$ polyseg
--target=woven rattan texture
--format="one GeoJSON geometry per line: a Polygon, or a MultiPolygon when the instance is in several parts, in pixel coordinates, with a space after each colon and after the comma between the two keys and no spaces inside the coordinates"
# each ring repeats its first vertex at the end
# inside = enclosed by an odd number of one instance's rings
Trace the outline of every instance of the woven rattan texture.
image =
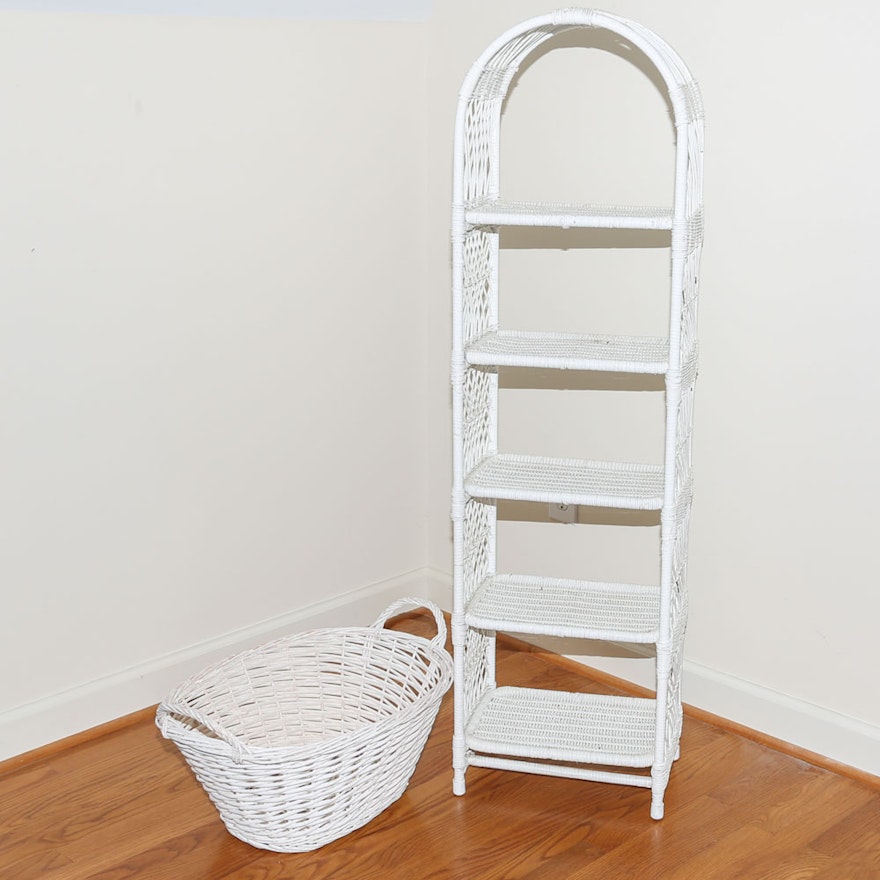
{"type": "Polygon", "coordinates": [[[466,350],[467,361],[472,364],[608,371],[654,374],[665,374],[668,363],[668,342],[665,338],[519,331],[498,331],[487,333],[470,344],[466,350]]]}
{"type": "Polygon", "coordinates": [[[659,603],[659,587],[611,583],[598,583],[546,577],[500,574],[485,581],[466,607],[466,615],[469,625],[492,630],[503,627],[506,631],[552,635],[561,637],[598,638],[635,642],[654,642],[658,635],[659,603]]]}
{"type": "Polygon", "coordinates": [[[473,765],[652,787],[652,817],[663,816],[663,797],[681,730],[681,668],[687,616],[687,549],[692,495],[692,421],[698,362],[697,322],[700,261],[704,227],[702,192],[703,106],[699,89],[681,58],[661,37],[637,23],[597,10],[568,8],[523,22],[497,38],[471,67],[460,91],[455,138],[453,210],[453,467],[454,579],[453,640],[456,647],[456,724],[453,744],[454,792],[464,794],[466,767],[473,765]],[[537,64],[555,36],[576,28],[604,30],[642,69],[654,68],[653,82],[666,90],[675,129],[674,195],[669,206],[527,203],[505,198],[500,185],[501,113],[512,82],[532,54],[537,64]],[[526,331],[503,327],[499,318],[500,230],[505,226],[605,228],[629,237],[628,229],[667,230],[670,266],[668,336],[662,339],[526,331]],[[665,439],[662,465],[553,459],[507,451],[498,437],[498,372],[503,366],[663,375],[665,394],[665,439]],[[497,499],[661,511],[658,585],[647,587],[565,580],[496,572],[497,499]],[[640,703],[634,720],[615,705],[610,717],[578,702],[576,707],[508,693],[500,703],[494,675],[495,630],[650,642],[656,646],[656,700],[640,703]],[[651,768],[650,777],[585,766],[606,748],[554,732],[554,723],[566,728],[568,721],[614,739],[620,734],[628,743],[617,749],[621,765],[651,768]],[[571,749],[571,767],[548,763],[547,747],[561,736],[571,749]],[[524,740],[512,751],[506,738],[514,728],[524,740]]]}
{"type": "Polygon", "coordinates": [[[653,760],[655,704],[654,700],[547,691],[528,688],[502,687],[488,695],[473,714],[467,728],[468,745],[476,751],[488,750],[494,753],[531,758],[633,767],[650,766],[653,760]]]}
{"type": "Polygon", "coordinates": [[[668,208],[627,205],[577,205],[573,204],[516,202],[497,199],[480,199],[468,204],[465,211],[465,219],[476,226],[531,226],[573,228],[581,227],[594,228],[639,229],[672,229],[672,213],[668,208]]]}
{"type": "Polygon", "coordinates": [[[157,725],[178,746],[233,835],[257,847],[283,852],[313,850],[365,824],[399,797],[406,788],[432,726],[442,698],[452,681],[452,662],[444,647],[446,628],[440,609],[433,608],[439,631],[434,641],[380,627],[389,614],[407,604],[422,602],[397,603],[372,627],[316,630],[288,637],[234,656],[199,673],[176,688],[158,708],[157,725]]]}
{"type": "Polygon", "coordinates": [[[537,456],[505,454],[489,457],[465,478],[465,487],[471,495],[508,500],[539,501],[638,509],[660,509],[663,497],[663,471],[662,466],[636,463],[583,461],[574,459],[556,459],[537,456]]]}

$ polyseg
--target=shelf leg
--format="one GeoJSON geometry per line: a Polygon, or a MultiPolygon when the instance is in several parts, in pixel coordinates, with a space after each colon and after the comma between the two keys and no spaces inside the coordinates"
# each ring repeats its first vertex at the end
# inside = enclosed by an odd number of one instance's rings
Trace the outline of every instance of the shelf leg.
{"type": "Polygon", "coordinates": [[[651,789],[652,795],[650,815],[652,819],[659,820],[663,818],[664,814],[664,796],[668,784],[670,773],[670,761],[665,761],[663,766],[652,768],[652,784],[651,789]]]}
{"type": "Polygon", "coordinates": [[[465,744],[463,738],[453,736],[453,794],[457,796],[461,796],[465,794],[466,790],[465,775],[467,767],[466,752],[465,744]]]}
{"type": "Polygon", "coordinates": [[[464,771],[456,770],[454,772],[453,787],[453,794],[456,796],[463,796],[466,792],[465,776],[464,771]]]}

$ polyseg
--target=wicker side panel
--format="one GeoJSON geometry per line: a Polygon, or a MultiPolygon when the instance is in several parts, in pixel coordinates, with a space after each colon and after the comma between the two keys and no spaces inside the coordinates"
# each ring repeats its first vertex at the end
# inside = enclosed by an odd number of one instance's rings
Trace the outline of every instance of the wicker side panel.
{"type": "Polygon", "coordinates": [[[520,34],[507,42],[485,63],[474,84],[465,106],[463,141],[464,199],[466,203],[491,195],[497,195],[498,177],[498,144],[502,106],[511,82],[523,60],[539,45],[556,32],[554,28],[541,28],[520,34]]]}
{"type": "Polygon", "coordinates": [[[493,287],[493,250],[497,245],[497,235],[475,227],[467,231],[462,244],[463,270],[462,334],[465,345],[492,329],[493,315],[492,301],[493,287]]]}
{"type": "Polygon", "coordinates": [[[680,135],[687,138],[687,194],[686,201],[687,223],[686,248],[682,284],[681,347],[681,362],[683,366],[694,365],[690,371],[686,371],[684,385],[687,386],[695,374],[697,350],[697,324],[700,264],[703,236],[702,168],[703,160],[703,130],[702,119],[696,119],[680,135]]]}
{"type": "Polygon", "coordinates": [[[494,659],[495,643],[494,634],[471,628],[468,628],[465,641],[465,664],[463,701],[464,717],[469,718],[486,691],[495,687],[494,659]]]}
{"type": "Polygon", "coordinates": [[[497,373],[489,369],[470,368],[466,371],[463,382],[462,457],[464,474],[469,473],[477,464],[494,451],[495,445],[493,411],[494,395],[497,384],[497,373]]]}
{"type": "Polygon", "coordinates": [[[467,203],[489,194],[491,190],[491,181],[497,172],[493,165],[497,152],[493,148],[497,141],[502,99],[498,97],[487,98],[476,96],[467,104],[465,115],[465,125],[463,139],[464,181],[464,199],[467,203]]]}
{"type": "MultiPolygon", "coordinates": [[[[494,504],[470,499],[465,503],[464,530],[464,562],[462,572],[462,582],[463,604],[466,605],[484,579],[493,573],[494,557],[494,530],[496,510],[494,504]]],[[[465,689],[463,705],[465,717],[469,715],[488,687],[494,686],[494,635],[468,628],[464,645],[465,689]]]]}
{"type": "Polygon", "coordinates": [[[684,642],[688,613],[688,594],[686,582],[687,541],[690,516],[689,504],[679,516],[676,528],[676,537],[673,556],[673,578],[670,608],[671,624],[671,658],[667,690],[664,768],[667,772],[677,754],[682,725],[681,686],[684,642]]]}
{"type": "Polygon", "coordinates": [[[467,603],[483,580],[489,575],[492,562],[493,527],[495,514],[494,504],[469,499],[466,503],[464,522],[463,584],[464,602],[467,603]]]}
{"type": "Polygon", "coordinates": [[[675,456],[675,520],[673,540],[670,609],[671,656],[666,705],[665,748],[663,771],[667,773],[677,753],[682,724],[681,689],[684,638],[687,624],[688,608],[687,568],[690,515],[693,487],[692,447],[694,400],[698,355],[697,326],[699,295],[699,276],[703,234],[702,175],[703,141],[702,106],[696,84],[690,84],[686,92],[690,119],[679,135],[686,137],[688,162],[686,211],[688,219],[682,288],[680,359],[682,367],[682,384],[677,415],[675,456]]]}

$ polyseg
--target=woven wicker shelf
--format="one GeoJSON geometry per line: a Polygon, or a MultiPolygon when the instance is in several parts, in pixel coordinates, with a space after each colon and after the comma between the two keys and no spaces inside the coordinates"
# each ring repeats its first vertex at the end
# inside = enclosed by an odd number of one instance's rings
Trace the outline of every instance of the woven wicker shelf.
{"type": "Polygon", "coordinates": [[[635,206],[552,204],[507,201],[487,198],[475,201],[466,206],[464,214],[466,222],[474,226],[505,226],[658,230],[670,230],[672,226],[672,211],[668,208],[635,206]]]}
{"type": "Polygon", "coordinates": [[[574,638],[600,639],[639,643],[655,643],[659,634],[659,587],[625,584],[589,582],[576,580],[505,574],[500,574],[485,579],[466,606],[465,617],[468,626],[483,629],[574,638]]]}
{"type": "Polygon", "coordinates": [[[665,338],[597,335],[498,330],[484,334],[465,348],[465,359],[471,365],[505,366],[633,373],[663,375],[668,367],[668,342],[665,338]]]}
{"type": "MultiPolygon", "coordinates": [[[[681,58],[656,34],[632,21],[594,9],[568,8],[530,19],[504,33],[487,48],[469,70],[459,94],[455,132],[452,225],[452,379],[454,600],[452,622],[455,665],[454,794],[465,795],[467,768],[477,766],[651,788],[651,817],[663,818],[665,791],[682,732],[681,677],[687,610],[687,559],[692,485],[692,414],[699,350],[696,332],[703,225],[702,183],[703,111],[699,88],[681,58]],[[511,178],[501,174],[501,116],[515,77],[553,48],[552,41],[565,32],[590,46],[627,45],[642,72],[665,91],[676,137],[670,205],[535,203],[509,199],[511,178]],[[595,248],[662,245],[668,253],[668,282],[656,291],[668,303],[668,330],[664,338],[573,332],[569,325],[502,330],[501,317],[509,313],[500,289],[513,269],[504,228],[605,230],[575,238],[595,248]],[[656,464],[554,458],[498,451],[517,447],[516,436],[499,437],[499,426],[516,425],[500,418],[501,367],[660,376],[664,393],[663,462],[656,464]],[[498,560],[505,558],[511,531],[499,525],[496,499],[660,512],[658,570],[651,586],[497,572],[498,560]],[[495,672],[496,632],[654,644],[655,700],[606,697],[497,686],[495,672]]],[[[657,388],[661,382],[629,379],[612,383],[579,376],[559,383],[557,375],[545,388],[553,394],[562,386],[588,396],[610,384],[625,393],[657,388]]],[[[524,524],[533,565],[553,551],[556,526],[524,524]]],[[[529,246],[552,254],[571,244],[569,235],[527,235],[529,246]]],[[[586,179],[571,186],[579,195],[601,172],[583,162],[574,145],[571,172],[586,179]]],[[[547,433],[585,428],[566,424],[561,410],[542,411],[547,433]]],[[[593,422],[583,432],[585,444],[608,428],[617,437],[623,426],[593,422]]],[[[538,291],[552,300],[552,279],[568,284],[565,275],[548,272],[538,291]]],[[[581,105],[572,79],[573,112],[590,114],[589,100],[581,105]]],[[[594,308],[602,289],[585,282],[584,293],[594,308]]],[[[594,527],[584,522],[571,535],[577,537],[594,527]]],[[[654,146],[665,150],[665,132],[654,146]]]]}
{"type": "Polygon", "coordinates": [[[486,694],[472,713],[465,730],[466,746],[475,751],[498,755],[535,759],[630,767],[648,767],[653,763],[656,700],[591,694],[582,694],[513,687],[500,687],[486,694]]]}
{"type": "Polygon", "coordinates": [[[486,458],[465,477],[464,488],[470,496],[489,499],[530,501],[640,510],[659,510],[663,503],[663,468],[659,465],[549,458],[525,455],[500,454],[486,458]]]}

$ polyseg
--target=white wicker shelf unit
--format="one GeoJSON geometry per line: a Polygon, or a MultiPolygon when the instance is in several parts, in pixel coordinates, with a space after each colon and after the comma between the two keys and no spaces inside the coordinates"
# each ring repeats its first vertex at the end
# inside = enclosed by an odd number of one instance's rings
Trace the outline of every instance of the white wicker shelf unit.
{"type": "Polygon", "coordinates": [[[679,56],[655,34],[633,22],[596,10],[566,9],[524,22],[496,39],[471,68],[460,93],[455,138],[453,229],[453,345],[452,364],[454,456],[454,605],[452,621],[455,662],[454,792],[464,794],[467,767],[479,766],[640,786],[651,789],[651,815],[659,820],[681,730],[680,676],[687,609],[686,578],[688,527],[690,513],[692,406],[697,359],[696,323],[699,263],[702,239],[702,107],[699,89],[679,56]],[[499,149],[502,102],[521,63],[545,41],[573,28],[600,28],[637,48],[653,64],[668,93],[677,137],[673,205],[665,207],[523,203],[505,200],[500,196],[499,149]],[[499,232],[509,226],[534,227],[669,230],[670,288],[667,338],[536,332],[499,327],[499,232]],[[498,369],[509,366],[664,376],[665,404],[664,462],[658,465],[499,454],[497,425],[498,369]],[[496,503],[499,499],[660,511],[660,564],[656,585],[611,583],[496,572],[496,503]],[[495,685],[495,638],[498,631],[651,644],[656,650],[656,695],[650,699],[565,693],[495,685]]]}

